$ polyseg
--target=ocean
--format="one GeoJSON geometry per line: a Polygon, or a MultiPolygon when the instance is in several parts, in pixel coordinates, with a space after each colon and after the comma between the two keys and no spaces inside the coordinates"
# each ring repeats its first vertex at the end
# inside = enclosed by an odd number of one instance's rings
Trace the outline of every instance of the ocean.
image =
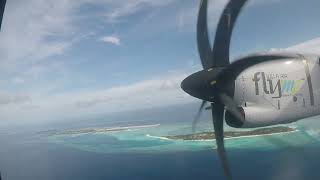
{"type": "MultiPolygon", "coordinates": [[[[130,124],[126,130],[115,132],[72,134],[56,134],[44,133],[38,129],[24,128],[2,130],[0,134],[0,169],[4,180],[125,180],[155,180],[172,179],[177,180],[224,179],[223,173],[216,151],[214,141],[193,141],[171,140],[166,139],[161,136],[187,133],[191,131],[190,121],[135,121],[130,120],[121,122],[100,124],[99,127],[115,127],[130,124]],[[146,127],[130,129],[130,126],[147,125],[146,127]]],[[[298,129],[295,132],[264,136],[235,138],[226,140],[226,145],[231,168],[234,179],[292,180],[309,179],[320,179],[320,172],[318,168],[320,164],[320,144],[319,140],[320,132],[315,125],[320,117],[315,117],[300,123],[296,123],[289,125],[298,129]]],[[[199,124],[198,131],[205,131],[212,130],[211,124],[208,120],[199,124]]],[[[62,126],[66,129],[76,129],[75,126],[62,126]]],[[[85,126],[85,122],[81,127],[88,127],[90,123],[85,126]]],[[[99,125],[91,124],[91,128],[99,125]]]]}

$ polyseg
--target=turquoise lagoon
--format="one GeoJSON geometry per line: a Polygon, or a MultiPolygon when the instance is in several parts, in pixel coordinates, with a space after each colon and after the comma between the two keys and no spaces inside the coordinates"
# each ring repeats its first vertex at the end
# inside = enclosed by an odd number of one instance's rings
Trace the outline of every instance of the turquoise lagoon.
{"type": "MultiPolygon", "coordinates": [[[[80,150],[101,153],[126,153],[130,152],[145,153],[156,153],[178,151],[193,151],[215,149],[215,140],[199,140],[195,141],[177,140],[170,140],[162,136],[171,135],[186,134],[191,133],[191,128],[189,123],[176,123],[172,124],[155,124],[151,127],[139,128],[130,129],[130,125],[127,130],[108,132],[73,134],[63,134],[50,136],[48,141],[80,150]]],[[[315,145],[319,145],[318,137],[318,133],[309,129],[308,130],[301,126],[295,124],[296,131],[269,135],[243,137],[226,139],[225,141],[227,149],[258,149],[262,151],[267,150],[295,147],[302,147],[306,145],[310,146],[315,145]]],[[[198,131],[212,131],[210,124],[203,124],[198,127],[198,131]]]]}

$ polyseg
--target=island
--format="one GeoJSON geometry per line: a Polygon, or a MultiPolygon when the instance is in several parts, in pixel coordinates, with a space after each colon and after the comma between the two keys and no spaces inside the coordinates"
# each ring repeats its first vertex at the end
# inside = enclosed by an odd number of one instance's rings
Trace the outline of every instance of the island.
{"type": "MultiPolygon", "coordinates": [[[[81,129],[58,130],[50,130],[37,132],[41,134],[52,135],[75,135],[93,133],[104,133],[121,131],[134,130],[148,128],[157,127],[161,124],[148,124],[146,125],[130,126],[108,127],[83,128],[81,129]]],[[[258,136],[270,135],[274,134],[285,133],[293,132],[297,130],[296,128],[285,126],[278,126],[274,127],[262,128],[251,130],[224,131],[225,138],[234,138],[258,136]]],[[[210,140],[215,139],[214,132],[198,132],[200,133],[180,134],[176,135],[156,136],[155,137],[168,140],[210,140]]],[[[147,134],[148,137],[152,135],[147,134]]]]}
{"type": "Polygon", "coordinates": [[[63,130],[62,131],[56,130],[50,130],[38,132],[40,134],[59,135],[75,135],[79,134],[96,133],[100,133],[109,132],[120,131],[131,130],[147,128],[156,127],[161,125],[159,124],[152,124],[150,125],[146,125],[132,126],[128,126],[110,127],[90,128],[77,129],[63,130]]]}
{"type": "MultiPolygon", "coordinates": [[[[259,136],[275,134],[282,133],[287,133],[296,131],[296,129],[291,127],[283,126],[279,126],[275,127],[263,128],[253,130],[245,131],[228,131],[224,132],[225,139],[226,138],[232,138],[250,136],[259,136]]],[[[199,133],[188,134],[182,135],[176,135],[162,136],[165,138],[173,140],[210,140],[215,139],[215,136],[213,132],[201,132],[199,133]]]]}

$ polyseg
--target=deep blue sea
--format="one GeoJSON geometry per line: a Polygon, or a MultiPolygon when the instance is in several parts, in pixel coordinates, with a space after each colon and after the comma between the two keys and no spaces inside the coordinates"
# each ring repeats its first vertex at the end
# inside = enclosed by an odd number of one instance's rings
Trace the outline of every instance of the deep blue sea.
{"type": "MultiPolygon", "coordinates": [[[[215,150],[214,141],[189,141],[169,140],[158,138],[162,135],[187,133],[190,129],[189,122],[180,121],[172,122],[156,122],[161,124],[153,127],[106,133],[92,133],[76,135],[52,135],[44,133],[39,133],[39,129],[28,128],[2,129],[0,135],[0,169],[4,180],[130,180],[166,180],[171,179],[175,180],[224,179],[220,163],[215,150]]],[[[227,151],[234,179],[292,180],[309,179],[320,179],[320,153],[319,128],[315,126],[319,117],[315,117],[305,123],[297,123],[290,125],[298,128],[296,132],[280,134],[269,136],[247,137],[226,140],[227,151]]],[[[103,127],[110,126],[145,124],[149,122],[139,122],[129,121],[125,123],[104,124],[103,127]]],[[[207,130],[212,127],[204,122],[198,129],[207,130]]],[[[41,130],[50,130],[43,127],[41,130]]],[[[86,127],[85,123],[80,127],[86,127]]],[[[99,126],[95,123],[94,127],[99,126]]],[[[63,126],[66,130],[68,127],[63,126]]]]}

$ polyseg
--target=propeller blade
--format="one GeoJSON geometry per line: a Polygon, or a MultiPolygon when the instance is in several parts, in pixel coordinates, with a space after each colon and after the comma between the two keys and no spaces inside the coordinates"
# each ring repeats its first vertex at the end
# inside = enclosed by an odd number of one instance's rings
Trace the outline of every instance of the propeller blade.
{"type": "Polygon", "coordinates": [[[225,106],[228,111],[229,112],[238,119],[242,121],[244,121],[244,117],[245,119],[243,112],[241,111],[240,110],[238,106],[235,102],[231,97],[224,93],[220,93],[219,96],[219,98],[222,104],[226,105],[225,106]]]}
{"type": "Polygon", "coordinates": [[[220,18],[217,28],[215,38],[213,45],[213,53],[211,61],[213,66],[210,67],[219,67],[226,66],[230,64],[229,59],[229,55],[230,43],[233,30],[234,26],[239,15],[243,7],[247,1],[248,0],[230,0],[226,6],[220,18]]]}
{"type": "Polygon", "coordinates": [[[212,52],[209,39],[207,23],[207,12],[208,0],[201,0],[197,23],[197,39],[198,49],[202,65],[204,69],[208,69],[212,67],[213,65],[211,61],[212,57],[212,52]]]}
{"type": "Polygon", "coordinates": [[[1,26],[4,12],[5,8],[6,0],[0,0],[0,28],[1,30],[1,26]]]}
{"type": "Polygon", "coordinates": [[[192,131],[195,132],[196,126],[198,124],[200,117],[205,105],[206,105],[207,101],[202,101],[202,103],[193,121],[192,126],[192,131]]]}
{"type": "Polygon", "coordinates": [[[212,113],[213,121],[214,131],[217,147],[218,154],[223,168],[226,179],[230,180],[233,178],[232,177],[228,163],[227,157],[224,145],[224,136],[223,123],[224,109],[224,105],[220,103],[213,103],[211,104],[213,112],[212,113]]]}
{"type": "MultiPolygon", "coordinates": [[[[207,85],[209,80],[210,83],[216,84],[218,79],[216,74],[212,75],[214,69],[224,68],[230,64],[229,59],[230,42],[234,26],[241,11],[247,0],[230,0],[226,6],[219,20],[213,45],[213,49],[211,49],[209,37],[208,33],[207,16],[208,0],[201,0],[201,2],[198,16],[197,29],[197,37],[198,49],[202,65],[205,70],[194,74],[186,78],[181,84],[182,89],[189,94],[197,98],[210,101],[214,96],[215,102],[211,104],[212,115],[218,154],[221,161],[226,179],[230,180],[232,179],[230,170],[224,145],[224,132],[223,128],[224,110],[225,107],[233,115],[241,120],[244,120],[244,115],[240,110],[232,98],[222,91],[218,92],[217,89],[207,85]],[[216,95],[218,101],[216,103],[216,95]]],[[[195,130],[196,125],[199,120],[202,111],[207,101],[203,101],[193,122],[192,130],[195,130]]]]}

